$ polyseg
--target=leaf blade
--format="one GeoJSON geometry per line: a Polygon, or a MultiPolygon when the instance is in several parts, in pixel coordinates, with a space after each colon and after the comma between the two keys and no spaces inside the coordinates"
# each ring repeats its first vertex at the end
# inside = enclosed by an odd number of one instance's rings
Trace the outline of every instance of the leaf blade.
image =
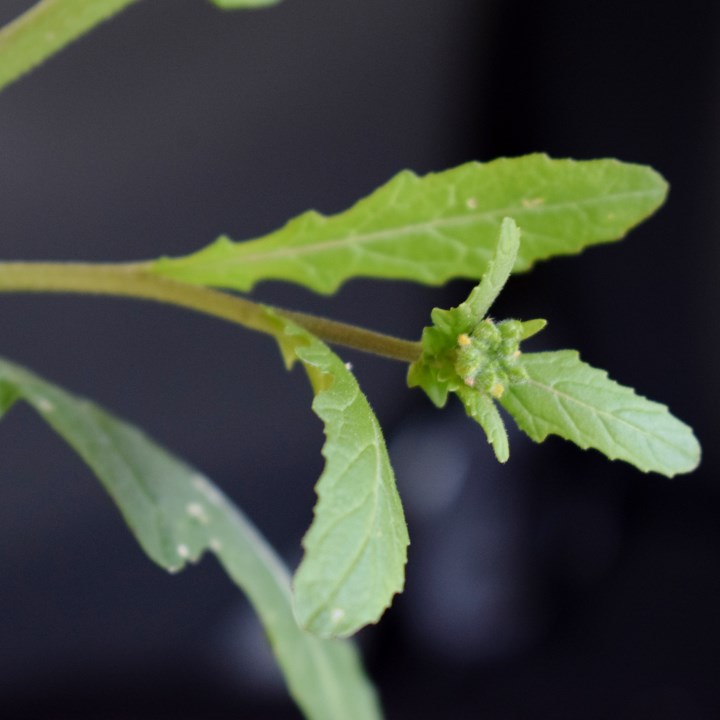
{"type": "Polygon", "coordinates": [[[478,423],[486,434],[488,441],[492,447],[498,461],[504,464],[509,458],[509,446],[507,432],[501,416],[493,400],[487,395],[478,392],[466,387],[461,387],[456,391],[464,406],[468,415],[478,423]]]}
{"type": "Polygon", "coordinates": [[[346,641],[322,640],[303,632],[296,624],[291,605],[290,579],[284,565],[247,519],[205,477],[155,444],[138,430],[91,403],[75,397],[22,368],[0,358],[0,411],[7,410],[14,401],[25,399],[68,442],[96,474],[117,505],[145,552],[157,563],[171,571],[177,571],[187,562],[197,560],[206,549],[215,554],[230,576],[248,596],[264,626],[291,693],[308,718],[315,720],[332,720],[352,714],[353,720],[379,720],[381,712],[373,690],[364,676],[354,647],[346,641]]]}
{"type": "Polygon", "coordinates": [[[443,172],[419,177],[406,170],[346,211],[327,217],[313,211],[300,215],[275,232],[258,239],[237,243],[224,236],[205,248],[185,257],[160,259],[148,265],[151,272],[182,281],[246,291],[264,278],[298,283],[321,293],[331,293],[350,277],[398,278],[437,286],[454,277],[478,279],[485,273],[503,217],[512,216],[524,232],[514,271],[527,270],[534,262],[556,255],[575,254],[587,246],[618,239],[657,208],[666,196],[667,185],[661,176],[648,167],[609,160],[554,160],[538,154],[515,158],[502,158],[486,163],[469,163],[443,172]]]}
{"type": "Polygon", "coordinates": [[[552,433],[568,439],[584,449],[595,448],[611,459],[621,459],[646,472],[654,471],[669,477],[694,470],[700,460],[700,447],[691,429],[672,415],[665,406],[638,395],[630,388],[623,386],[608,378],[607,373],[581,361],[576,351],[564,350],[552,352],[525,354],[520,362],[529,375],[526,383],[510,387],[500,401],[524,432],[539,443],[552,433]]]}
{"type": "Polygon", "coordinates": [[[379,423],[350,370],[326,345],[288,320],[268,310],[284,333],[280,344],[287,360],[299,359],[308,373],[315,391],[313,409],[325,425],[326,442],[322,450],[327,463],[316,486],[318,499],[312,524],[303,541],[305,553],[294,579],[296,617],[304,628],[321,637],[343,637],[355,632],[366,624],[376,622],[396,594],[402,591],[409,542],[403,512],[379,423]]]}
{"type": "Polygon", "coordinates": [[[496,246],[481,281],[471,292],[467,299],[461,304],[460,308],[470,320],[474,319],[477,324],[487,313],[509,278],[516,260],[520,245],[520,232],[514,220],[506,217],[502,222],[496,246]]]}

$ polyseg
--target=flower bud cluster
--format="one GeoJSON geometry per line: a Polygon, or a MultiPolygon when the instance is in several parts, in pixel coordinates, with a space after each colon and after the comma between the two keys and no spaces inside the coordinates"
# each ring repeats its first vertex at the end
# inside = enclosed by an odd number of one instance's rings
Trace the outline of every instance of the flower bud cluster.
{"type": "Polygon", "coordinates": [[[466,385],[487,393],[496,399],[500,398],[509,385],[522,382],[528,378],[526,372],[518,362],[520,355],[519,346],[523,331],[522,322],[515,320],[507,320],[496,324],[487,317],[475,327],[469,334],[463,333],[458,336],[454,365],[456,371],[466,385]]]}

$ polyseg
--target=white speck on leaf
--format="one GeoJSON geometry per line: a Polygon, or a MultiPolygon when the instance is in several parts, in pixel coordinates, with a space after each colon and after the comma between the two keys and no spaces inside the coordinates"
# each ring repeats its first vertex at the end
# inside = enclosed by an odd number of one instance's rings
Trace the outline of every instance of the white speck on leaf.
{"type": "Polygon", "coordinates": [[[38,397],[36,401],[39,410],[44,413],[52,413],[55,409],[55,405],[50,401],[46,398],[42,397],[38,397]]]}
{"type": "Polygon", "coordinates": [[[193,502],[187,504],[186,509],[186,513],[192,518],[203,524],[208,524],[209,520],[209,517],[205,508],[201,503],[193,502]]]}
{"type": "Polygon", "coordinates": [[[338,623],[344,618],[345,614],[344,610],[340,608],[336,608],[331,611],[331,619],[334,624],[338,623]]]}
{"type": "Polygon", "coordinates": [[[541,197],[537,197],[535,198],[527,199],[522,199],[522,204],[524,207],[529,209],[543,205],[545,203],[545,199],[541,197]]]}
{"type": "Polygon", "coordinates": [[[466,200],[466,205],[468,209],[477,209],[478,205],[476,198],[471,197],[466,200]]]}
{"type": "Polygon", "coordinates": [[[212,538],[209,542],[209,546],[211,550],[217,553],[221,551],[222,549],[222,543],[219,539],[215,538],[212,538]]]}
{"type": "Polygon", "coordinates": [[[183,544],[179,544],[176,549],[178,556],[183,559],[188,559],[190,556],[190,551],[188,547],[183,544]]]}

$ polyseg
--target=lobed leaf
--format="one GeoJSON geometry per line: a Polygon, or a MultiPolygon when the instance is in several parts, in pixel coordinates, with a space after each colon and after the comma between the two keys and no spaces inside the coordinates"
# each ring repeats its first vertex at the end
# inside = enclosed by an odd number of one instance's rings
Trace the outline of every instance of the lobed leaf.
{"type": "Polygon", "coordinates": [[[556,255],[576,254],[587,246],[620,238],[662,204],[668,188],[663,178],[649,167],[607,159],[586,161],[554,160],[540,153],[516,158],[503,158],[486,163],[469,163],[450,170],[420,177],[406,170],[344,212],[328,217],[313,211],[300,215],[278,230],[258,239],[237,243],[224,236],[200,251],[181,258],[162,258],[149,265],[150,271],[185,282],[249,291],[259,280],[276,279],[302,284],[320,293],[331,293],[349,278],[361,276],[410,280],[435,286],[455,277],[478,279],[486,272],[503,218],[510,215],[520,226],[524,235],[513,270],[527,270],[534,262],[556,255]]]}
{"type": "Polygon", "coordinates": [[[346,636],[379,619],[394,595],[402,591],[409,540],[403,512],[380,426],[351,371],[325,344],[304,330],[268,310],[278,323],[278,338],[288,365],[298,358],[308,374],[316,394],[312,408],[325,424],[326,441],[323,451],[327,463],[316,487],[318,499],[312,524],[303,541],[305,554],[294,579],[296,617],[304,628],[319,636],[346,636]]]}
{"type": "Polygon", "coordinates": [[[522,355],[521,362],[529,377],[525,383],[511,386],[499,401],[533,440],[540,442],[551,433],[570,440],[583,449],[595,448],[611,459],[623,460],[646,472],[654,471],[670,477],[693,470],[700,461],[700,447],[691,429],[671,414],[667,407],[637,395],[633,390],[609,379],[606,372],[592,367],[581,361],[577,352],[569,350],[522,355]]]}
{"type": "Polygon", "coordinates": [[[382,716],[374,692],[363,674],[355,648],[348,641],[319,639],[300,630],[292,612],[289,575],[280,560],[258,532],[215,486],[191,467],[169,454],[138,430],[91,403],[71,395],[22,368],[0,358],[0,416],[19,398],[28,402],[73,448],[95,473],[118,506],[134,535],[150,558],[168,570],[176,571],[208,550],[215,554],[229,575],[247,594],[262,622],[291,693],[308,718],[315,720],[335,720],[340,717],[355,720],[377,720],[382,716]]]}

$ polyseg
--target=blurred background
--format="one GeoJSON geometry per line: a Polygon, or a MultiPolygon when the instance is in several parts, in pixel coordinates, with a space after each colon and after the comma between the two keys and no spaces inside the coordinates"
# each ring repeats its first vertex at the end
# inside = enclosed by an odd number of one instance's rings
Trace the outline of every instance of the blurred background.
{"type": "MultiPolygon", "coordinates": [[[[532,274],[514,277],[495,308],[496,316],[547,317],[551,324],[533,348],[578,347],[586,360],[659,402],[695,427],[706,452],[699,472],[672,480],[640,473],[554,439],[540,446],[514,434],[509,464],[497,466],[483,437],[456,404],[438,413],[420,393],[404,388],[404,366],[344,351],[384,426],[406,509],[412,541],[406,590],[379,625],[358,638],[391,720],[434,719],[716,718],[720,716],[720,458],[713,434],[719,404],[720,214],[720,5],[715,2],[531,2],[527,0],[287,0],[273,9],[225,14],[203,0],[144,0],[0,94],[0,255],[3,259],[121,261],[189,253],[223,233],[242,240],[268,232],[309,207],[328,213],[344,209],[404,167],[424,174],[468,161],[539,151],[582,159],[609,156],[653,165],[671,181],[670,203],[623,242],[538,266],[532,274]]],[[[27,408],[17,406],[0,425],[0,716],[10,718],[298,718],[247,602],[211,559],[171,577],[147,561],[91,473],[27,408]]],[[[286,373],[271,339],[172,308],[110,299],[0,297],[1,354],[136,423],[213,478],[242,507],[292,567],[298,562],[321,465],[322,426],[309,410],[311,391],[300,371],[286,373]]],[[[471,286],[458,280],[441,289],[356,279],[330,299],[272,282],[257,287],[256,298],[415,338],[435,307],[457,304],[471,286]]],[[[32,3],[2,0],[0,22],[8,21],[32,3]]]]}

